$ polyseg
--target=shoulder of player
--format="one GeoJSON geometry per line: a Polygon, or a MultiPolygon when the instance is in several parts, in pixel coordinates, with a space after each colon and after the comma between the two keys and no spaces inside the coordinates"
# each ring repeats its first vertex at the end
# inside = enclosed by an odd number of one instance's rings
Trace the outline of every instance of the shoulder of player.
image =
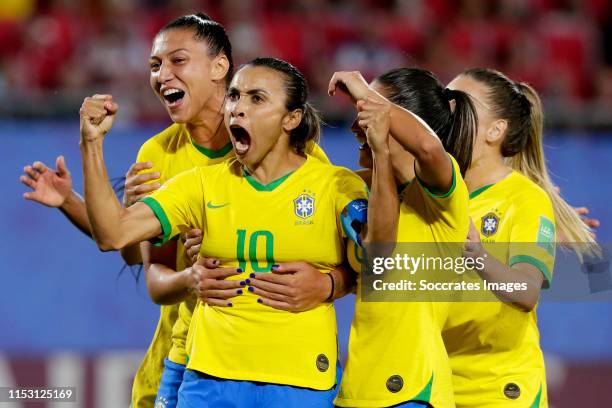
{"type": "Polygon", "coordinates": [[[536,183],[518,171],[513,171],[511,182],[509,186],[513,190],[512,196],[514,201],[515,200],[519,203],[527,202],[532,203],[535,201],[539,201],[550,202],[550,197],[546,191],[536,183]]]}
{"type": "Polygon", "coordinates": [[[363,182],[362,178],[358,176],[355,172],[345,167],[334,165],[330,163],[326,163],[314,158],[312,158],[309,163],[312,170],[322,173],[323,177],[325,177],[331,180],[335,180],[339,181],[355,179],[363,182]]]}
{"type": "Polygon", "coordinates": [[[141,152],[155,152],[160,153],[169,151],[174,146],[178,144],[183,134],[183,125],[175,123],[153,136],[143,143],[140,149],[141,152]]]}
{"type": "Polygon", "coordinates": [[[231,157],[220,163],[209,165],[201,165],[194,168],[195,173],[204,180],[207,179],[212,179],[221,178],[225,180],[229,177],[234,176],[241,176],[242,174],[241,168],[236,158],[235,157],[231,157]]]}

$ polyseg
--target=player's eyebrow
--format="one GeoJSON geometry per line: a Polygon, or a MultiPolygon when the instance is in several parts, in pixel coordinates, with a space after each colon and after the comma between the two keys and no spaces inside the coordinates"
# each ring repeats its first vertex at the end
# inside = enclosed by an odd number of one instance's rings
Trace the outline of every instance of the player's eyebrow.
{"type": "MultiPolygon", "coordinates": [[[[188,51],[187,49],[183,48],[178,48],[180,49],[176,49],[167,53],[169,56],[178,52],[183,51],[188,51]]],[[[160,59],[160,57],[156,55],[152,55],[148,58],[153,59],[160,59]]]]}
{"type": "MultiPolygon", "coordinates": [[[[270,95],[270,93],[264,89],[258,88],[254,88],[256,89],[251,89],[244,92],[248,95],[252,95],[261,94],[270,95]]],[[[241,93],[239,89],[235,87],[230,87],[228,90],[228,94],[241,93]]]]}
{"type": "Polygon", "coordinates": [[[254,89],[249,90],[245,93],[249,94],[247,95],[263,94],[269,95],[269,91],[268,93],[266,90],[258,88],[256,88],[254,89]]]}

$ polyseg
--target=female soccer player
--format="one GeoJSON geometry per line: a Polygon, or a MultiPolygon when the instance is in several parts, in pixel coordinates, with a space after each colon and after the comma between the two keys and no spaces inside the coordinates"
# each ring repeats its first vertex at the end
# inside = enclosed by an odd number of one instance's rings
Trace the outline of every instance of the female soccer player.
{"type": "MultiPolygon", "coordinates": [[[[233,69],[231,45],[223,27],[204,14],[200,13],[180,17],[166,25],[155,38],[150,60],[151,72],[151,87],[164,105],[175,124],[147,141],[140,150],[137,161],[127,173],[123,206],[129,206],[181,171],[200,166],[218,163],[234,155],[225,127],[221,125],[223,104],[227,83],[233,69]]],[[[186,294],[192,289],[210,303],[227,304],[227,298],[236,295],[241,286],[239,282],[225,283],[219,281],[224,277],[236,274],[235,268],[226,268],[212,273],[198,265],[189,269],[181,240],[173,241],[158,250],[142,243],[145,256],[145,275],[150,295],[157,303],[162,304],[159,323],[151,344],[135,378],[132,396],[132,407],[151,407],[162,377],[158,398],[169,407],[174,407],[186,360],[184,345],[194,300],[186,294]],[[225,285],[220,297],[219,285],[225,285]],[[178,310],[184,316],[177,321],[178,310]],[[184,299],[186,303],[181,306],[177,303],[184,299]]],[[[25,168],[21,181],[33,189],[26,197],[52,207],[59,207],[75,225],[88,234],[90,230],[84,202],[72,189],[70,174],[62,158],[58,158],[56,173],[39,162],[25,168]]],[[[127,251],[123,248],[121,253],[128,264],[141,263],[140,251],[127,251]]],[[[305,150],[320,160],[329,161],[316,143],[310,142],[305,150]]],[[[336,296],[342,295],[343,272],[339,269],[332,272],[336,283],[336,296]]],[[[313,276],[309,265],[302,263],[295,276],[313,276]]],[[[327,288],[330,280],[316,281],[319,287],[327,288]]],[[[290,298],[291,305],[304,306],[290,298]]]]}
{"type": "MultiPolygon", "coordinates": [[[[117,107],[110,96],[87,97],[81,109],[81,147],[84,166],[86,203],[95,239],[102,250],[114,249],[157,236],[163,243],[188,226],[201,228],[204,236],[201,252],[244,270],[235,280],[245,279],[250,272],[270,270],[277,262],[306,258],[326,273],[342,262],[344,251],[343,232],[353,238],[357,233],[347,226],[356,225],[356,220],[347,219],[349,206],[356,207],[350,214],[364,214],[366,191],[362,180],[348,170],[329,165],[304,154],[305,144],[319,134],[318,116],[307,102],[307,87],[303,76],[288,63],[270,57],[253,60],[236,73],[229,89],[225,117],[237,158],[216,166],[201,167],[177,176],[152,195],[126,209],[119,205],[108,182],[102,155],[102,141],[111,126],[117,107]]],[[[238,406],[330,406],[335,392],[336,331],[333,304],[327,303],[307,312],[289,313],[262,305],[246,292],[235,298],[232,307],[218,307],[199,303],[194,312],[188,367],[179,396],[179,406],[216,406],[230,400],[238,406]]]]}
{"type": "MultiPolygon", "coordinates": [[[[475,113],[469,98],[463,92],[446,90],[430,72],[416,69],[397,69],[383,75],[368,86],[359,73],[335,73],[330,83],[331,95],[341,85],[357,103],[359,113],[353,129],[361,143],[360,164],[374,167],[373,179],[381,161],[391,162],[395,180],[387,178],[387,188],[378,191],[389,191],[403,185],[399,208],[382,213],[371,212],[368,218],[368,228],[389,224],[397,226],[397,236],[379,236],[379,242],[411,242],[420,243],[463,242],[468,231],[468,194],[458,163],[446,151],[438,136],[443,136],[447,143],[447,149],[456,152],[464,168],[469,164],[471,144],[460,145],[475,132],[475,113]],[[366,145],[366,136],[360,129],[364,118],[381,110],[389,112],[390,134],[387,153],[385,147],[366,145]],[[450,109],[454,100],[455,110],[450,109]]],[[[357,291],[357,301],[349,342],[349,354],[336,404],[340,406],[379,407],[397,406],[408,407],[454,407],[450,369],[441,335],[446,305],[425,302],[368,302],[361,299],[363,278],[357,291]]],[[[369,201],[371,206],[375,204],[376,194],[374,190],[369,201]]]]}
{"type": "MultiPolygon", "coordinates": [[[[155,94],[164,105],[174,124],[147,141],[139,151],[136,165],[132,166],[126,177],[124,203],[126,207],[156,188],[163,182],[184,170],[198,166],[219,163],[233,155],[228,133],[223,124],[223,106],[228,79],[233,71],[231,45],[223,27],[203,13],[178,17],[166,25],[154,39],[150,60],[150,84],[155,94]],[[148,173],[137,174],[148,167],[148,173]]],[[[185,257],[181,240],[171,242],[158,250],[143,245],[146,278],[150,294],[159,303],[168,303],[161,307],[158,325],[148,350],[134,380],[132,395],[132,407],[153,407],[164,365],[164,359],[170,354],[170,359],[165,361],[168,368],[165,379],[176,384],[182,380],[181,365],[186,364],[180,334],[172,347],[172,331],[180,305],[174,303],[187,293],[187,287],[193,286],[193,275],[185,257]]],[[[22,181],[35,190],[25,198],[35,199],[44,204],[58,206],[81,229],[88,232],[90,228],[84,202],[71,188],[70,175],[62,159],[57,162],[58,172],[52,172],[39,162],[25,168],[28,177],[22,176],[22,181]]],[[[134,251],[122,251],[127,264],[142,263],[138,245],[133,245],[134,251]]],[[[170,404],[173,397],[167,393],[161,396],[170,404]]]]}
{"type": "Polygon", "coordinates": [[[470,194],[469,213],[474,223],[469,234],[466,255],[473,257],[488,255],[484,267],[478,274],[488,282],[503,283],[525,282],[528,290],[514,292],[500,291],[494,293],[504,302],[454,303],[443,334],[451,362],[457,407],[547,407],[544,361],[540,347],[535,311],[542,285],[550,285],[555,253],[555,220],[572,242],[593,242],[586,227],[571,207],[561,199],[551,182],[544,161],[542,143],[542,107],[536,92],[529,85],[514,82],[499,72],[488,69],[471,69],[456,77],[447,87],[469,93],[475,104],[479,123],[472,163],[465,176],[470,194]],[[483,248],[481,240],[491,245],[483,248]]]}

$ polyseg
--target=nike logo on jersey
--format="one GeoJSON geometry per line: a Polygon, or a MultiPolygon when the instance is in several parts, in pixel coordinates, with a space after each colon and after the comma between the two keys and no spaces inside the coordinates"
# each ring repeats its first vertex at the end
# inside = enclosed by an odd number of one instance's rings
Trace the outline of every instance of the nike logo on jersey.
{"type": "Polygon", "coordinates": [[[226,203],[217,205],[212,203],[212,201],[210,201],[207,203],[207,207],[211,209],[216,209],[225,207],[229,205],[229,203],[226,203]]]}

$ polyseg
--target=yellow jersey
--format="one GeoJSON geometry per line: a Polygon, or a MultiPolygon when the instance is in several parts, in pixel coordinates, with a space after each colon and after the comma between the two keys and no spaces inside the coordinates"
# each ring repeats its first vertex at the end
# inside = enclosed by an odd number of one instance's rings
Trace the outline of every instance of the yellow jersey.
{"type": "MultiPolygon", "coordinates": [[[[186,365],[185,342],[191,313],[195,305],[195,297],[175,305],[161,305],[160,310],[160,316],[154,336],[134,379],[132,391],[132,407],[137,408],[153,406],[164,367],[163,360],[167,357],[174,363],[186,365]],[[184,319],[177,319],[178,313],[183,308],[184,319]]],[[[161,184],[182,172],[200,166],[206,166],[219,163],[235,155],[230,141],[221,149],[215,151],[199,145],[194,142],[184,124],[173,124],[143,144],[137,156],[137,162],[151,162],[154,166],[145,172],[159,172],[161,184]]],[[[178,239],[177,246],[176,271],[184,270],[189,264],[182,241],[178,239]]],[[[307,145],[306,151],[324,162],[328,162],[328,158],[318,144],[312,142],[307,145]]]]}
{"type": "MultiPolygon", "coordinates": [[[[344,230],[346,223],[343,218],[351,205],[365,211],[367,194],[364,182],[348,169],[334,166],[308,156],[305,161],[296,171],[266,185],[262,185],[244,171],[237,160],[231,159],[219,165],[197,168],[179,175],[143,200],[154,212],[160,221],[163,231],[162,243],[184,231],[194,227],[203,229],[203,239],[200,255],[221,260],[222,266],[243,268],[244,273],[232,278],[244,280],[253,272],[269,272],[275,263],[302,260],[308,261],[325,274],[344,261],[345,250],[344,236],[354,236],[354,232],[344,230]]],[[[261,304],[251,292],[232,298],[233,307],[213,307],[199,301],[193,313],[189,355],[187,368],[221,378],[264,382],[327,390],[334,386],[337,355],[336,321],[333,303],[324,303],[309,311],[294,313],[278,310],[261,304]]]]}
{"type": "MultiPolygon", "coordinates": [[[[233,150],[230,142],[218,151],[211,150],[194,143],[189,134],[184,124],[173,124],[144,143],[141,147],[137,156],[137,162],[151,162],[154,166],[145,172],[160,172],[159,182],[162,183],[182,172],[198,166],[204,166],[219,163],[229,157],[233,156],[233,150]]],[[[164,305],[160,307],[160,316],[155,333],[143,360],[135,376],[132,391],[132,408],[152,407],[155,400],[161,377],[164,368],[163,361],[168,355],[171,349],[171,333],[178,314],[179,304],[174,305],[164,305]]],[[[179,239],[177,246],[176,270],[183,270],[187,265],[184,247],[179,239]]]]}
{"type": "MultiPolygon", "coordinates": [[[[497,408],[502,407],[547,407],[544,359],[539,344],[536,311],[525,312],[500,301],[486,302],[458,302],[451,306],[443,335],[450,359],[457,407],[497,408]]],[[[554,263],[555,245],[555,224],[552,203],[546,192],[521,173],[514,171],[504,179],[494,184],[478,189],[471,194],[469,213],[480,234],[485,249],[498,260],[510,266],[519,263],[530,263],[540,270],[544,276],[546,285],[550,283],[554,263]]]]}
{"type": "MultiPolygon", "coordinates": [[[[172,329],[172,345],[168,356],[169,360],[175,363],[183,365],[187,365],[187,355],[186,350],[190,349],[186,345],[189,329],[193,312],[196,305],[196,298],[193,296],[180,303],[178,310],[178,316],[172,329]]],[[[322,148],[316,142],[309,142],[306,147],[305,152],[323,163],[331,163],[322,148]]],[[[181,270],[186,267],[179,268],[177,260],[177,270],[181,270]]],[[[234,154],[232,149],[231,156],[234,154]]]]}
{"type": "MultiPolygon", "coordinates": [[[[450,367],[442,339],[441,332],[448,306],[445,302],[420,302],[414,301],[392,302],[365,301],[362,297],[363,278],[359,278],[355,311],[350,333],[348,358],[336,403],[340,407],[386,407],[413,400],[428,402],[436,408],[454,407],[450,367]]],[[[399,218],[397,243],[424,243],[424,247],[441,256],[446,256],[443,250],[439,251],[434,243],[463,243],[467,235],[469,224],[467,209],[468,203],[468,190],[455,160],[449,154],[453,167],[453,185],[446,194],[438,195],[428,190],[418,179],[409,184],[402,192],[399,218]]],[[[455,256],[461,256],[460,246],[456,245],[457,250],[455,256]]]]}

